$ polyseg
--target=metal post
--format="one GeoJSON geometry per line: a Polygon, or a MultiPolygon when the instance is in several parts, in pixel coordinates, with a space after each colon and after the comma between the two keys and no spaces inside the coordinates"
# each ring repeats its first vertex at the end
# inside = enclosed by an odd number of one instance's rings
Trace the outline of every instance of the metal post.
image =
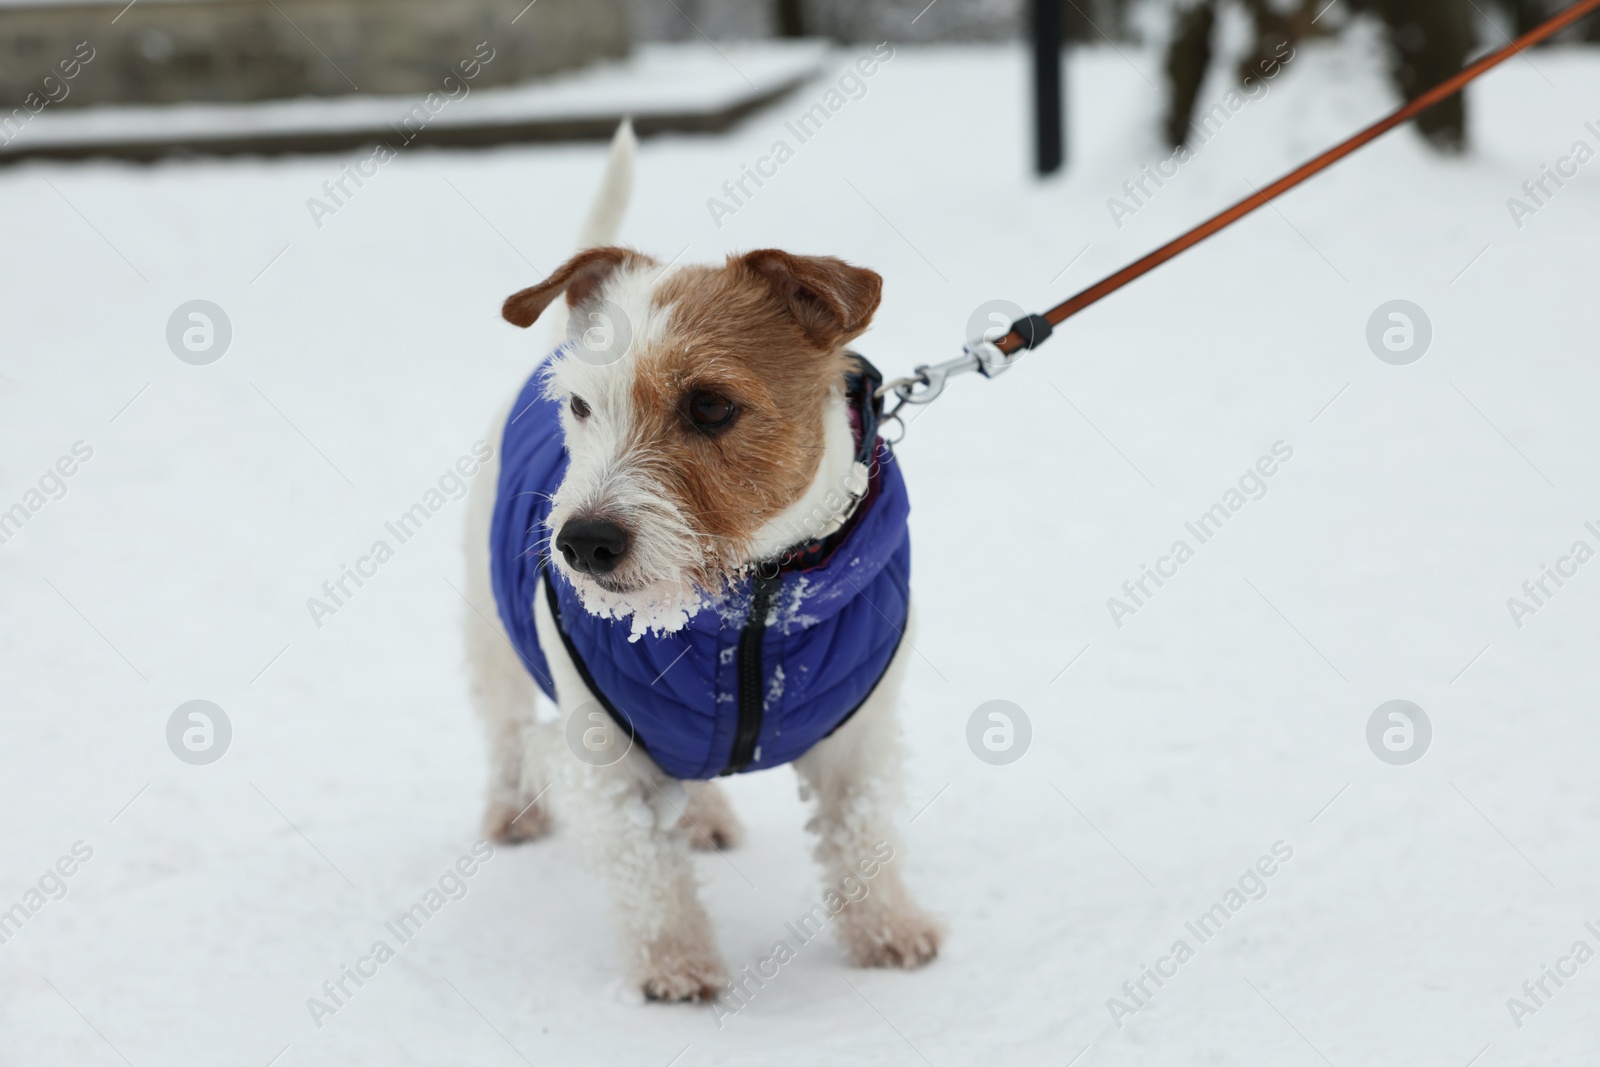
{"type": "Polygon", "coordinates": [[[1031,0],[1031,13],[1034,71],[1035,153],[1036,173],[1046,175],[1059,170],[1064,160],[1062,57],[1062,0],[1031,0]]]}

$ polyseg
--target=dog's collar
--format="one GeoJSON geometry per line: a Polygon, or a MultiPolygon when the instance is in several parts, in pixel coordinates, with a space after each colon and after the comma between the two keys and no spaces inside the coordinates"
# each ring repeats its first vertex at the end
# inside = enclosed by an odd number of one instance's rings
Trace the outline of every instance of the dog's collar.
{"type": "Polygon", "coordinates": [[[877,394],[883,380],[881,372],[863,356],[851,351],[850,355],[859,369],[846,376],[846,396],[855,417],[854,430],[857,436],[856,461],[865,465],[870,463],[876,452],[877,432],[883,414],[884,398],[877,394]]]}
{"type": "Polygon", "coordinates": [[[882,375],[872,363],[858,353],[849,352],[856,369],[845,376],[846,400],[856,447],[852,461],[868,470],[869,476],[862,490],[852,494],[836,528],[824,536],[803,541],[783,551],[773,560],[758,567],[763,572],[802,570],[820,565],[848,537],[864,507],[874,494],[877,479],[871,476],[878,449],[878,428],[882,418],[884,402],[877,389],[882,383],[882,375]]]}

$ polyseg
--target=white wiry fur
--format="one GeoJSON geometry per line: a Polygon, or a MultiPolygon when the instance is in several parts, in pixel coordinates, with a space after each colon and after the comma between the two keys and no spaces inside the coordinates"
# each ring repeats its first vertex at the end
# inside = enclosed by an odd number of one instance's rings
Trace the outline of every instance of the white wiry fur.
{"type": "Polygon", "coordinates": [[[547,532],[551,535],[575,515],[605,515],[631,532],[628,561],[614,577],[626,583],[626,588],[605,588],[593,578],[570,569],[558,553],[552,555],[591,612],[608,617],[630,617],[635,638],[650,629],[679,630],[704,601],[701,594],[682,575],[701,561],[702,543],[661,482],[662,458],[634,439],[632,396],[635,365],[666,330],[668,311],[652,304],[652,288],[665,272],[651,264],[618,269],[600,291],[600,311],[570,318],[566,343],[547,369],[547,394],[562,401],[580,395],[592,410],[588,418],[578,421],[563,404],[562,423],[571,458],[566,476],[554,495],[547,532]],[[630,341],[619,351],[619,330],[625,331],[630,341]]]}
{"type": "MultiPolygon", "coordinates": [[[[512,648],[495,612],[488,556],[488,536],[501,457],[498,450],[472,484],[468,511],[466,643],[473,699],[488,732],[490,767],[484,831],[500,842],[532,839],[548,831],[553,813],[576,833],[589,862],[609,888],[625,967],[645,997],[664,1000],[710,999],[726,987],[727,973],[698,894],[689,849],[736,845],[741,831],[725,798],[714,783],[673,781],[615,728],[606,741],[628,751],[605,767],[578,758],[567,748],[565,725],[572,716],[586,717],[599,707],[563,647],[541,589],[533,602],[538,639],[549,663],[559,707],[557,722],[538,721],[535,685],[512,648]]],[[[900,751],[895,709],[911,646],[909,635],[873,694],[851,720],[796,762],[802,797],[815,802],[809,823],[826,886],[838,886],[887,846],[895,858],[877,871],[870,893],[845,905],[834,926],[851,960],[859,965],[915,967],[937,954],[940,926],[913,903],[902,880],[904,851],[891,820],[898,802],[900,751]]],[[[649,458],[630,454],[627,438],[629,392],[626,366],[596,366],[569,357],[552,375],[552,389],[580,387],[591,406],[615,417],[610,429],[566,426],[573,470],[556,495],[558,511],[597,494],[628,510],[630,527],[653,522],[652,569],[668,589],[687,526],[651,495],[649,458]]],[[[819,536],[841,520],[837,491],[858,492],[862,471],[855,464],[842,399],[835,397],[825,415],[825,454],[810,490],[759,533],[752,553],[772,553],[803,536],[819,536]]],[[[610,168],[583,235],[585,245],[611,241],[625,204],[633,150],[632,132],[624,127],[613,143],[610,168]]],[[[648,278],[628,277],[607,288],[607,299],[638,310],[648,278]]],[[[489,440],[501,440],[510,404],[495,419],[489,440]]],[[[632,323],[649,335],[651,316],[642,312],[632,323]]]]}

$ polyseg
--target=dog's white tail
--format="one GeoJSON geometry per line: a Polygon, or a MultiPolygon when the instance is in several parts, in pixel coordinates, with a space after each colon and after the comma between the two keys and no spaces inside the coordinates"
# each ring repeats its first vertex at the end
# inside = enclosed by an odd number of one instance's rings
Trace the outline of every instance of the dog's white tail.
{"type": "Polygon", "coordinates": [[[579,232],[578,250],[613,243],[629,202],[632,189],[636,140],[630,119],[623,119],[612,139],[605,175],[579,232]]]}
{"type": "MultiPolygon", "coordinates": [[[[634,168],[634,158],[637,144],[631,121],[625,117],[618,127],[611,142],[606,168],[602,180],[580,229],[575,252],[594,247],[614,243],[617,233],[631,197],[634,168]]],[[[555,305],[561,312],[551,317],[552,347],[564,340],[567,332],[567,319],[564,301],[555,305]]]]}

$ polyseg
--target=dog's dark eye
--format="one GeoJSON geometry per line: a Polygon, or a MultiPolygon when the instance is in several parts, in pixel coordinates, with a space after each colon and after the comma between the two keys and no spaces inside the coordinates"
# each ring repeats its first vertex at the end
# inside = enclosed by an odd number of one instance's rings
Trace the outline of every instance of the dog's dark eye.
{"type": "Polygon", "coordinates": [[[732,422],[737,412],[736,407],[732,401],[723,395],[711,391],[702,390],[693,392],[688,400],[687,407],[689,418],[696,427],[705,431],[717,431],[727,428],[732,422]]]}
{"type": "Polygon", "coordinates": [[[591,410],[587,402],[577,395],[573,395],[570,400],[570,410],[574,417],[580,420],[586,419],[591,415],[591,410]]]}

